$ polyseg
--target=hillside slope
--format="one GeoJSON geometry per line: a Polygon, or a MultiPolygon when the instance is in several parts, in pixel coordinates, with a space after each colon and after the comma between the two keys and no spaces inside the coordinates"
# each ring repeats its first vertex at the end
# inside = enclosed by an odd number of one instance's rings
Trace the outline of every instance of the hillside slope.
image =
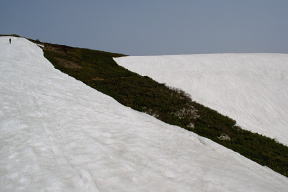
{"type": "Polygon", "coordinates": [[[158,81],[183,90],[191,95],[192,99],[236,120],[239,125],[243,128],[273,138],[286,145],[288,145],[288,71],[288,54],[197,54],[195,55],[155,56],[122,57],[115,59],[118,64],[132,71],[142,75],[146,75],[158,81]]]}
{"type": "MultiPolygon", "coordinates": [[[[41,43],[45,47],[41,46],[44,52],[44,56],[53,64],[55,68],[81,81],[87,85],[103,93],[112,97],[123,105],[130,107],[135,110],[146,113],[162,121],[172,125],[176,125],[210,139],[228,148],[233,150],[250,159],[264,166],[266,166],[283,175],[288,176],[288,148],[272,139],[249,131],[244,130],[235,125],[236,121],[204,106],[192,100],[186,93],[181,90],[168,87],[165,84],[159,83],[146,76],[142,76],[126,69],[118,65],[112,58],[123,56],[122,54],[112,53],[94,50],[47,43],[41,43]],[[219,139],[224,134],[229,136],[230,140],[225,140],[219,139]]],[[[39,44],[39,41],[33,41],[39,44]]]]}
{"type": "Polygon", "coordinates": [[[180,191],[285,191],[288,184],[287,178],[278,174],[247,159],[242,156],[211,141],[179,128],[164,123],[152,117],[123,106],[113,99],[54,69],[51,63],[43,57],[43,51],[34,44],[22,38],[14,38],[9,46],[7,37],[0,37],[0,138],[0,191],[54,191],[180,191]]]}

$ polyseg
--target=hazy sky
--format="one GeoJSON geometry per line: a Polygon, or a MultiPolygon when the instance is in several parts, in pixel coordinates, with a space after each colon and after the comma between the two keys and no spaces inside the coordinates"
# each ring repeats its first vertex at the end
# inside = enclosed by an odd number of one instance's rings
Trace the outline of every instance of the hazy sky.
{"type": "Polygon", "coordinates": [[[243,52],[281,52],[288,53],[288,0],[1,0],[0,7],[0,33],[15,33],[44,41],[102,50],[118,52],[133,55],[181,54],[198,53],[243,52]]]}

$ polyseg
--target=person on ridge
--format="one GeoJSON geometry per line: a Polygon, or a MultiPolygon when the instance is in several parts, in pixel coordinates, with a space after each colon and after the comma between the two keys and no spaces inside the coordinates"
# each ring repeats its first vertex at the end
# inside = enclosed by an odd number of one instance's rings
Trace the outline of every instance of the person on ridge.
{"type": "Polygon", "coordinates": [[[9,38],[9,42],[11,45],[11,38],[9,38]]]}

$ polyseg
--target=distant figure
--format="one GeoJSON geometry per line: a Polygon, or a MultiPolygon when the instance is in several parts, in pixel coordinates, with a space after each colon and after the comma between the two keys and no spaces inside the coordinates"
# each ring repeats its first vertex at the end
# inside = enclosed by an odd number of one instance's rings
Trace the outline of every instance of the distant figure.
{"type": "Polygon", "coordinates": [[[11,45],[11,38],[9,38],[9,42],[11,45]]]}

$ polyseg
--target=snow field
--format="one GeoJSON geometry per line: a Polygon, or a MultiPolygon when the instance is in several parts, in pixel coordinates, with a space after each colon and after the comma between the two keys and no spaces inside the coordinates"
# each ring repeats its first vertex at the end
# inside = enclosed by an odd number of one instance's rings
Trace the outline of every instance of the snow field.
{"type": "Polygon", "coordinates": [[[259,133],[274,139],[288,146],[288,61],[288,54],[196,54],[194,55],[149,56],[132,56],[116,58],[114,60],[120,65],[132,71],[142,75],[146,75],[161,83],[165,83],[170,86],[179,88],[191,95],[192,99],[200,103],[234,119],[244,129],[259,133]]]}
{"type": "Polygon", "coordinates": [[[0,192],[25,191],[34,192],[45,191],[58,192],[68,191],[106,192],[174,191],[220,191],[269,191],[282,192],[287,191],[288,182],[287,178],[255,163],[209,140],[175,126],[168,125],[150,116],[123,106],[113,99],[58,71],[44,58],[42,50],[34,44],[23,38],[12,38],[12,45],[8,45],[8,37],[0,37],[0,44],[0,192]]]}

